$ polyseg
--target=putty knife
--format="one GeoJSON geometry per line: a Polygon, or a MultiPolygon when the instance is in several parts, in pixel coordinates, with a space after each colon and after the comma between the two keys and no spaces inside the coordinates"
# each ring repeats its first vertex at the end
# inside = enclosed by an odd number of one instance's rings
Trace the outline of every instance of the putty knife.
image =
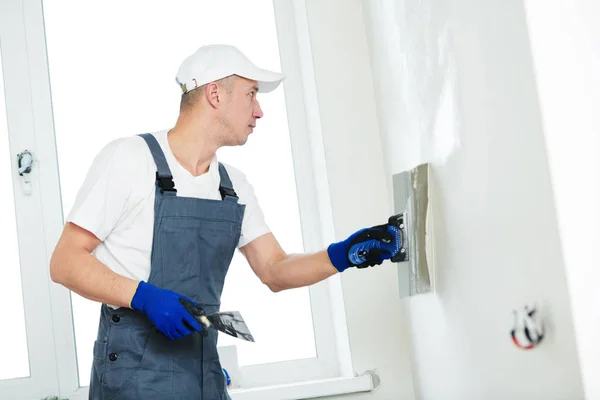
{"type": "Polygon", "coordinates": [[[217,312],[210,315],[206,315],[205,310],[183,298],[178,299],[185,308],[200,324],[203,328],[204,333],[207,329],[211,327],[231,336],[244,340],[252,342],[255,342],[241,314],[237,311],[217,312]]]}

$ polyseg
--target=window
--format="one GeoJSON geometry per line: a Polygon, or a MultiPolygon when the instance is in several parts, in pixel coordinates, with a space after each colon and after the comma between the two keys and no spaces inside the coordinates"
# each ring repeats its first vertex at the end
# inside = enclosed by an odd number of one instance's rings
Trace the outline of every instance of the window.
{"type": "MultiPolygon", "coordinates": [[[[68,212],[93,156],[103,145],[114,138],[166,128],[173,125],[178,113],[179,90],[173,79],[181,60],[203,43],[225,42],[237,45],[259,65],[280,70],[279,49],[294,52],[278,44],[275,15],[291,16],[291,3],[281,2],[260,1],[212,2],[178,1],[168,6],[140,1],[91,3],[44,1],[44,10],[36,4],[7,0],[0,5],[0,45],[8,50],[4,60],[10,148],[6,154],[13,163],[16,152],[32,147],[38,162],[32,176],[33,194],[15,193],[15,210],[21,259],[23,307],[19,308],[18,272],[12,274],[11,298],[17,322],[23,314],[25,334],[18,333],[23,345],[11,347],[12,354],[21,354],[25,363],[20,371],[11,363],[12,377],[0,377],[0,398],[39,397],[58,394],[71,399],[86,398],[99,306],[49,282],[48,260],[62,227],[64,214],[68,212]],[[224,20],[237,29],[223,29],[214,22],[224,20]],[[30,380],[12,379],[20,375],[30,380]]],[[[221,308],[241,310],[258,343],[250,344],[221,335],[219,346],[236,345],[243,388],[341,376],[327,284],[273,294],[256,279],[242,255],[236,255],[226,282],[221,308]]],[[[289,136],[288,117],[303,114],[302,101],[296,99],[294,109],[286,109],[285,89],[281,86],[276,92],[258,97],[266,114],[249,143],[241,148],[221,149],[219,159],[244,171],[254,186],[269,226],[288,252],[314,251],[321,248],[318,213],[314,199],[314,173],[305,135],[289,136]]],[[[17,188],[18,179],[13,170],[12,178],[17,188]]]]}
{"type": "MultiPolygon", "coordinates": [[[[109,141],[118,137],[170,127],[176,120],[180,93],[174,79],[179,63],[200,45],[212,43],[229,43],[237,45],[260,65],[280,70],[272,2],[264,1],[236,3],[237,12],[231,13],[227,2],[199,2],[190,0],[180,2],[178,7],[165,8],[163,4],[138,1],[113,3],[45,2],[44,9],[63,207],[63,215],[67,214],[93,157],[109,141]],[[223,18],[202,18],[202,24],[181,24],[180,12],[184,9],[189,16],[227,16],[228,24],[238,29],[221,29],[223,18]],[[74,12],[95,17],[90,19],[65,17],[74,12]],[[79,49],[74,57],[73,48],[79,49]]],[[[308,289],[304,288],[274,295],[254,276],[243,256],[237,253],[224,288],[222,309],[241,310],[258,342],[250,343],[220,335],[220,344],[237,345],[240,366],[316,357],[308,289]]],[[[281,87],[277,92],[258,97],[266,114],[247,145],[240,148],[225,148],[219,151],[220,160],[240,168],[252,181],[270,227],[288,251],[303,252],[299,214],[283,92],[281,87]]],[[[80,385],[87,386],[99,312],[98,304],[72,294],[80,385]]]]}

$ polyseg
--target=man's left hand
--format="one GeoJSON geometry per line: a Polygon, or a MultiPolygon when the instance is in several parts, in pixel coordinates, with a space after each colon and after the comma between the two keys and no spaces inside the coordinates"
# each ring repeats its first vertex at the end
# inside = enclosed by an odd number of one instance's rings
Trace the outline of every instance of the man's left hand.
{"type": "Polygon", "coordinates": [[[359,230],[344,241],[331,244],[327,250],[330,260],[335,268],[340,272],[342,272],[350,267],[364,268],[369,266],[380,265],[384,260],[393,258],[401,249],[401,238],[399,229],[395,226],[389,224],[385,224],[359,230]]]}

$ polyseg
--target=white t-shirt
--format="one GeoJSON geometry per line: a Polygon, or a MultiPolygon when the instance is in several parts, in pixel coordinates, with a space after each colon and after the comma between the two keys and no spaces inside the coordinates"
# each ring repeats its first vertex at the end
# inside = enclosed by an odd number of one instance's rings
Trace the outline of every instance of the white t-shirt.
{"type": "MultiPolygon", "coordinates": [[[[153,235],[156,165],[144,139],[138,136],[132,136],[112,141],[101,150],[94,160],[69,214],[67,220],[93,233],[101,242],[93,253],[96,257],[113,271],[124,276],[138,280],[147,280],[149,276],[153,235]]],[[[216,156],[211,162],[208,173],[195,177],[178,163],[171,151],[166,130],[154,133],[164,153],[173,177],[178,196],[202,198],[220,200],[219,186],[220,178],[216,156]]],[[[258,237],[270,231],[266,224],[252,187],[240,171],[230,166],[225,165],[240,203],[246,205],[238,248],[242,247],[258,237]]]]}

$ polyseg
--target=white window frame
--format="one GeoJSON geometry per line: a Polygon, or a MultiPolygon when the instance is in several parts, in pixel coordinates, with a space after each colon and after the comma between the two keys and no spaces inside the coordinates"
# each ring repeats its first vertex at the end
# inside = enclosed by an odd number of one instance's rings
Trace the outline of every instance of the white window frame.
{"type": "MultiPolygon", "coordinates": [[[[39,169],[34,167],[32,174],[32,192],[29,196],[23,192],[15,163],[17,154],[26,149],[31,150],[36,157],[36,132],[38,128],[33,113],[30,85],[35,84],[28,79],[18,80],[13,77],[27,77],[28,70],[19,68],[27,64],[28,53],[18,40],[12,40],[15,35],[25,37],[26,33],[23,22],[23,13],[21,7],[14,7],[10,2],[2,1],[0,5],[0,47],[7,127],[1,127],[1,131],[18,132],[18,134],[9,136],[11,160],[11,166],[18,237],[22,291],[28,349],[30,377],[0,381],[0,398],[14,398],[33,397],[43,393],[56,393],[58,385],[55,377],[46,371],[56,371],[54,364],[55,356],[54,338],[48,328],[52,322],[47,269],[43,268],[46,260],[44,252],[32,252],[31,248],[43,248],[46,240],[45,231],[39,224],[45,211],[43,201],[39,195],[38,177],[39,169]]],[[[38,159],[37,164],[43,162],[38,159]]]]}
{"type": "MultiPolygon", "coordinates": [[[[87,387],[79,388],[70,292],[49,280],[48,265],[52,251],[62,230],[63,221],[45,38],[41,0],[4,0],[0,8],[0,41],[4,54],[7,109],[12,153],[27,148],[34,152],[38,166],[32,178],[35,193],[27,198],[17,198],[19,224],[31,227],[42,221],[42,228],[21,241],[23,287],[31,373],[31,378],[0,381],[0,398],[6,393],[35,398],[53,395],[74,399],[87,399],[87,387]],[[22,251],[42,247],[44,251],[22,251]]],[[[275,14],[282,66],[286,75],[285,92],[305,251],[315,251],[334,240],[333,220],[313,71],[308,24],[304,0],[274,0],[275,14]]],[[[233,399],[266,399],[303,398],[372,390],[373,383],[370,375],[355,377],[353,373],[340,279],[339,275],[309,287],[315,334],[317,358],[241,367],[240,371],[246,387],[230,391],[233,399]]],[[[16,197],[18,180],[13,172],[16,197]]]]}

